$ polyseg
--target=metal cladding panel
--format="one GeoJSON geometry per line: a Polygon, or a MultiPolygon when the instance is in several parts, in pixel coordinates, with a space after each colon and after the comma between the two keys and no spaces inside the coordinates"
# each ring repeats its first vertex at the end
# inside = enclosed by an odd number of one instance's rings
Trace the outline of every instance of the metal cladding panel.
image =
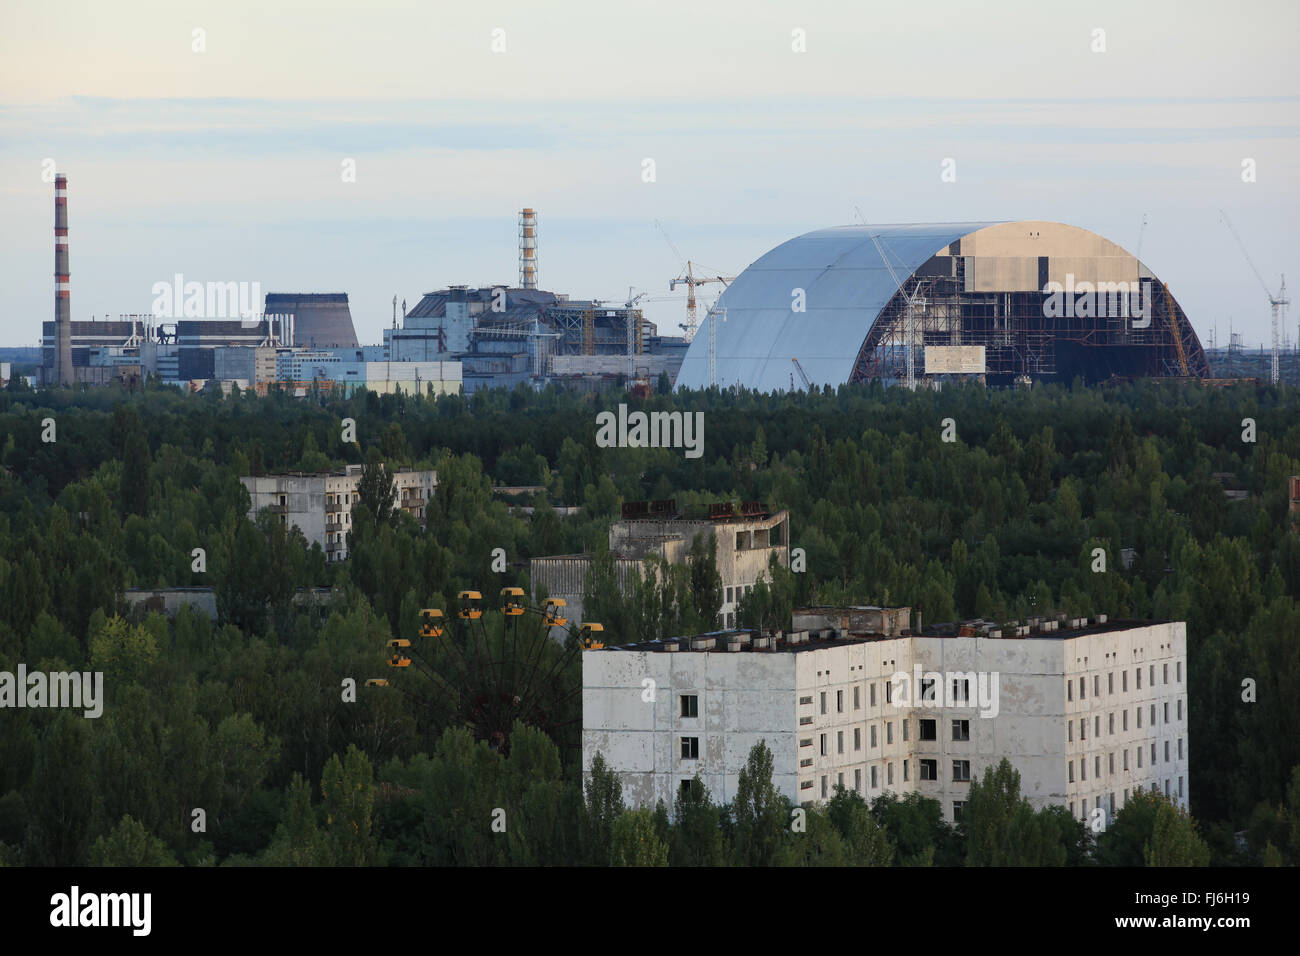
{"type": "MultiPolygon", "coordinates": [[[[877,236],[900,280],[906,277],[954,241],[995,223],[953,223],[833,227],[799,236],[766,253],[746,269],[721,295],[717,308],[726,310],[726,319],[718,324],[716,352],[718,385],[738,385],[764,391],[789,389],[794,357],[815,386],[848,382],[860,348],[877,316],[898,289],[875,248],[871,235],[877,236]],[[792,312],[795,289],[804,289],[806,312],[792,312]]],[[[690,346],[676,380],[678,386],[700,388],[709,386],[709,324],[713,317],[706,317],[690,346]]]]}

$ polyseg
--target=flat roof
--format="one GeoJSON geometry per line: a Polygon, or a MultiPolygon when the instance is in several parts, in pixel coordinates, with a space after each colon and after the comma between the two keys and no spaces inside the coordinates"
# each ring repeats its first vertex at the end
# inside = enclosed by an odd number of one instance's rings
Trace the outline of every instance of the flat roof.
{"type": "Polygon", "coordinates": [[[1166,619],[1136,620],[1130,619],[1093,623],[1080,628],[1031,633],[1027,635],[993,638],[976,634],[963,636],[956,633],[962,622],[950,622],[924,627],[919,634],[909,631],[894,635],[854,632],[846,634],[832,630],[830,637],[818,637],[807,631],[793,632],[808,634],[807,640],[790,644],[788,633],[771,648],[755,649],[752,644],[753,637],[772,636],[745,629],[728,629],[690,636],[617,645],[608,643],[602,650],[668,653],[665,645],[677,643],[677,653],[798,653],[814,650],[918,637],[960,640],[979,640],[1004,642],[1030,640],[1062,640],[1173,623],[1166,619]],[[690,641],[709,638],[716,640],[713,649],[691,650],[690,641]],[[739,651],[729,651],[725,646],[733,635],[740,635],[742,645],[739,651]]]}

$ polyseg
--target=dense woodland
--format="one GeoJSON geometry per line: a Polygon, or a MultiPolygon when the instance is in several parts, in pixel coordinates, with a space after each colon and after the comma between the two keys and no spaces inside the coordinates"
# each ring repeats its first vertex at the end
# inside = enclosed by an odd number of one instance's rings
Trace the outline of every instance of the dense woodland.
{"type": "MultiPolygon", "coordinates": [[[[785,396],[725,391],[671,394],[664,380],[650,399],[520,389],[434,399],[361,393],[349,399],[184,395],[172,390],[0,391],[0,670],[103,671],[107,702],[98,720],[67,710],[0,709],[0,862],[10,865],[865,864],[1300,864],[1300,537],[1287,514],[1286,477],[1300,473],[1300,405],[1293,390],[1156,383],[995,391],[956,387],[914,393],[875,386],[785,396]],[[673,806],[631,812],[601,764],[583,782],[574,732],[517,724],[496,748],[425,697],[362,687],[353,703],[340,700],[340,679],[386,676],[386,641],[416,634],[421,607],[451,608],[460,588],[526,587],[529,557],[591,550],[599,556],[587,608],[616,641],[705,630],[717,609],[710,554],[701,547],[689,566],[635,582],[630,597],[618,596],[604,549],[621,500],[675,498],[680,505],[751,499],[791,511],[792,545],[807,552],[806,573],[778,571],[741,608],[746,625],[777,626],[800,601],[920,605],[928,623],[977,616],[1002,621],[1055,612],[1188,621],[1191,818],[1152,794],[1132,801],[1097,835],[1060,809],[1031,811],[1009,766],[986,767],[956,828],[944,824],[937,801],[840,793],[793,825],[791,805],[771,786],[771,753],[755,747],[734,800],[721,805],[698,784],[673,806]],[[250,520],[241,475],[383,463],[438,469],[425,527],[390,508],[373,480],[355,511],[348,562],[327,565],[323,552],[265,514],[250,520]],[[704,411],[704,452],[596,447],[595,413],[623,401],[644,409],[704,411]],[[129,586],[213,586],[221,618],[131,614],[119,594],[129,586]],[[524,503],[493,497],[492,485],[545,485],[545,492],[524,503]],[[301,588],[332,587],[327,605],[294,601],[301,588]],[[356,420],[356,443],[342,443],[343,419],[356,420]],[[508,571],[491,570],[495,548],[505,549],[508,571]],[[1095,547],[1107,554],[1106,572],[1093,572],[1095,547]],[[203,808],[207,827],[195,833],[193,809],[203,808]]],[[[579,681],[575,664],[556,680],[579,681]]]]}

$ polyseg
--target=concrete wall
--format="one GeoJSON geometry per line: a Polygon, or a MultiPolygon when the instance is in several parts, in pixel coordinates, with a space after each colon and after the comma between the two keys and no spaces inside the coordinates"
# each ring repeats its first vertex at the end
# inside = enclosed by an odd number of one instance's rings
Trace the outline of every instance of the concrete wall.
{"type": "Polygon", "coordinates": [[[123,600],[133,608],[143,606],[147,612],[156,612],[173,618],[183,605],[190,605],[199,613],[214,621],[218,619],[215,594],[212,588],[195,587],[193,588],[165,588],[153,589],[139,588],[129,589],[122,594],[123,600]]]}

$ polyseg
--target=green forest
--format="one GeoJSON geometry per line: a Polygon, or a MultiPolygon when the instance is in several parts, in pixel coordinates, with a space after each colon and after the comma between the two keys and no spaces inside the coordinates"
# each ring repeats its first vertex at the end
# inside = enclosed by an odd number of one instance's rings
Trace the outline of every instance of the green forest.
{"type": "MultiPolygon", "coordinates": [[[[104,715],[54,709],[0,709],[0,865],[1296,865],[1300,858],[1300,534],[1288,511],[1287,476],[1300,474],[1300,405],[1293,390],[1148,381],[1095,388],[1049,384],[1001,392],[962,386],[915,392],[872,385],[784,395],[737,391],[671,392],[664,379],[650,398],[531,389],[480,391],[469,397],[188,395],[172,389],[0,391],[0,670],[103,672],[104,715]],[[777,627],[801,603],[877,603],[923,607],[927,623],[977,616],[1002,622],[1058,612],[1188,622],[1190,816],[1153,793],[1134,798],[1097,834],[1059,808],[1032,810],[1009,763],[983,769],[957,826],[946,824],[936,800],[888,795],[869,803],[841,789],[828,802],[799,809],[773,788],[771,754],[761,744],[752,751],[733,801],[721,804],[698,781],[670,807],[630,810],[601,760],[584,779],[574,721],[512,722],[505,741],[487,739],[424,673],[400,674],[419,694],[364,683],[394,676],[387,641],[417,636],[423,607],[454,612],[461,589],[480,589],[490,607],[503,586],[527,588],[530,557],[593,551],[597,555],[586,609],[614,643],[709,629],[717,611],[709,551],[698,547],[690,564],[619,593],[608,564],[607,532],[623,501],[672,498],[682,506],[756,500],[791,513],[791,545],[807,552],[806,572],[778,570],[743,603],[742,624],[777,627]],[[339,468],[367,466],[345,562],[327,563],[322,549],[264,513],[251,518],[242,476],[339,468]],[[646,410],[704,412],[704,453],[596,446],[596,413],[623,403],[646,410]],[[392,506],[377,465],[436,468],[438,483],[423,525],[392,506]],[[171,618],[129,607],[125,588],[213,587],[219,620],[185,609],[171,618]],[[494,495],[493,486],[542,486],[527,499],[494,495]],[[311,588],[331,588],[327,601],[301,600],[311,588]],[[339,692],[344,678],[357,681],[354,700],[339,692]],[[343,442],[345,419],[355,421],[355,442],[343,442]],[[1093,571],[1095,548],[1106,554],[1106,571],[1093,571]]],[[[578,654],[566,653],[556,687],[579,683],[578,654]]],[[[510,654],[499,615],[481,639],[510,654]]]]}

